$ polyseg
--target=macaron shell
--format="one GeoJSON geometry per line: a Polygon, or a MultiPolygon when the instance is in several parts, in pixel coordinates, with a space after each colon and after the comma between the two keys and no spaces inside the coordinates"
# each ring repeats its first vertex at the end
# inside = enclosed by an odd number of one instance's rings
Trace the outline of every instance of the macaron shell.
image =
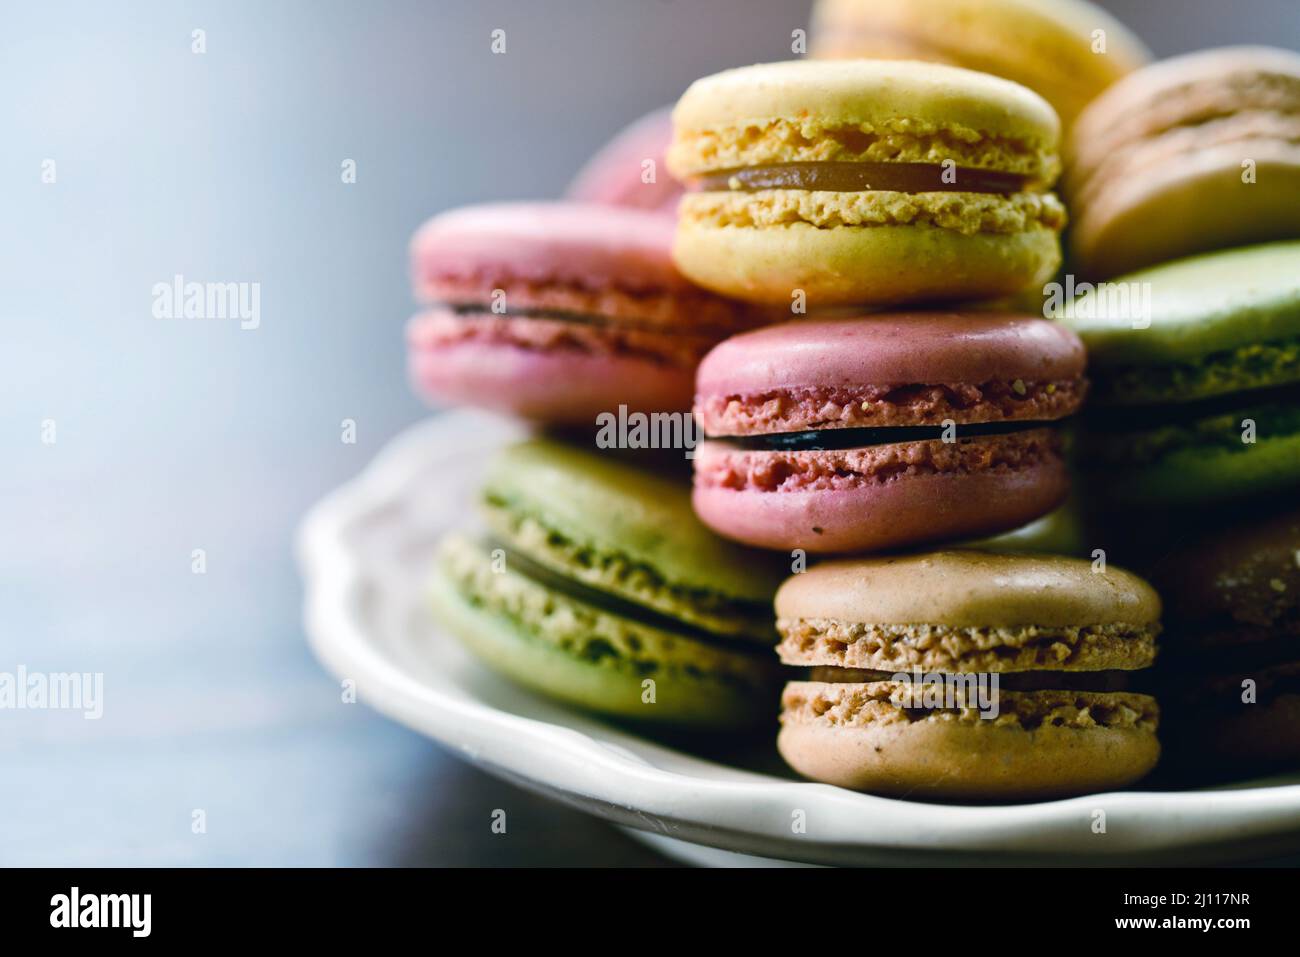
{"type": "MultiPolygon", "coordinates": [[[[814,488],[804,491],[741,489],[704,485],[698,478],[691,499],[701,520],[721,535],[749,545],[779,550],[802,549],[811,553],[873,551],[921,543],[960,539],[1010,530],[1049,512],[1066,498],[1070,482],[1062,459],[1049,457],[1019,468],[944,474],[900,474],[888,480],[839,489],[814,488]]],[[[716,444],[705,442],[697,449],[696,470],[707,469],[716,444]]]]}
{"type": "Polygon", "coordinates": [[[541,423],[593,427],[602,413],[615,414],[621,404],[631,413],[689,412],[694,382],[694,365],[670,365],[633,356],[528,349],[507,344],[465,343],[412,350],[408,359],[409,376],[415,391],[432,404],[471,405],[541,423]]]}
{"type": "MultiPolygon", "coordinates": [[[[713,728],[747,727],[771,719],[774,701],[773,666],[765,657],[710,646],[687,637],[665,632],[552,592],[514,572],[487,575],[498,594],[487,593],[440,563],[431,584],[430,599],[434,618],[482,662],[518,684],[558,700],[601,713],[650,723],[713,728]],[[637,661],[621,661],[612,643],[612,635],[637,642],[637,661]]],[[[455,536],[442,545],[443,554],[453,561],[490,562],[486,552],[455,536]]]]}
{"type": "Polygon", "coordinates": [[[685,279],[671,262],[672,217],[640,210],[574,203],[504,203],[461,208],[434,217],[417,232],[410,246],[415,294],[432,305],[408,325],[409,369],[415,389],[431,401],[471,404],[549,424],[590,426],[599,414],[626,406],[630,412],[684,412],[689,410],[694,368],[709,346],[725,336],[750,327],[754,320],[738,305],[705,292],[685,279]]]}
{"type": "Polygon", "coordinates": [[[1149,311],[1133,301],[1111,305],[1107,294],[1097,291],[1079,297],[1060,321],[1078,333],[1087,347],[1090,366],[1104,371],[1115,367],[1195,362],[1214,353],[1265,342],[1300,338],[1300,240],[1259,245],[1200,255],[1125,275],[1115,282],[1149,290],[1149,311]]]}
{"type": "Polygon", "coordinates": [[[629,124],[587,161],[566,190],[565,197],[572,201],[672,212],[681,195],[681,186],[668,173],[665,158],[672,135],[671,109],[666,108],[652,112],[629,124]]]}
{"type": "Polygon", "coordinates": [[[433,217],[414,234],[410,249],[415,293],[423,301],[445,301],[448,294],[470,287],[486,291],[530,284],[569,285],[585,289],[621,288],[626,290],[688,293],[694,291],[673,265],[669,255],[674,229],[673,217],[659,213],[587,203],[525,202],[487,204],[458,208],[433,217]]]}
{"type": "Polygon", "coordinates": [[[1005,77],[1037,91],[1050,101],[1067,126],[1090,100],[1116,80],[1150,60],[1150,53],[1135,35],[1099,6],[1077,0],[820,0],[813,10],[812,54],[819,57],[905,57],[951,63],[1005,77]],[[1103,54],[1094,53],[1095,34],[1102,30],[1107,48],[1103,54]]]}
{"type": "Polygon", "coordinates": [[[808,138],[815,138],[819,127],[852,126],[867,130],[898,128],[923,136],[935,131],[956,132],[966,138],[1023,140],[1027,149],[1055,153],[1060,135],[1059,120],[1049,104],[1035,93],[1015,83],[983,73],[936,64],[907,61],[820,61],[794,60],[732,69],[694,81],[672,111],[676,137],[669,153],[669,164],[679,179],[719,165],[701,164],[690,142],[692,133],[723,129],[761,126],[772,120],[799,119],[808,138]]]}
{"type": "Polygon", "coordinates": [[[913,798],[999,800],[1044,798],[1101,791],[1130,784],[1146,775],[1156,764],[1161,750],[1154,731],[1159,713],[1154,699],[1144,695],[1058,692],[1000,693],[1001,716],[994,721],[947,711],[916,718],[888,701],[892,683],[881,682],[865,685],[792,682],[785,687],[778,751],[793,769],[814,780],[860,791],[913,798]],[[1024,702],[1015,709],[1030,716],[1025,722],[1010,720],[1006,710],[1014,700],[1024,702]]]}
{"type": "Polygon", "coordinates": [[[1172,702],[1162,739],[1166,742],[1168,764],[1203,781],[1210,778],[1276,769],[1291,769],[1300,763],[1300,694],[1281,694],[1269,701],[1241,706],[1228,712],[1197,706],[1195,702],[1172,702]]]}
{"type": "Polygon", "coordinates": [[[1154,589],[1141,578],[1109,563],[1103,569],[1093,562],[1057,556],[1014,555],[962,550],[950,550],[923,554],[841,560],[822,563],[787,580],[778,593],[775,606],[778,618],[820,618],[878,624],[930,623],[961,627],[1037,625],[1047,627],[1116,623],[1145,626],[1159,621],[1162,605],[1154,589]]]}
{"type": "Polygon", "coordinates": [[[1054,382],[1082,377],[1087,359],[1079,337],[1063,326],[1028,316],[961,312],[904,312],[843,318],[798,320],[740,334],[720,343],[702,360],[697,375],[697,393],[702,397],[741,395],[804,387],[851,388],[868,385],[894,387],[933,383],[974,385],[1018,380],[1054,382]]]}
{"type": "Polygon", "coordinates": [[[1062,258],[1056,228],[1040,225],[1012,233],[971,233],[925,225],[882,225],[819,229],[805,223],[761,228],[726,226],[691,220],[691,196],[686,197],[672,254],[681,271],[700,286],[750,303],[788,307],[801,292],[810,310],[847,305],[886,305],[928,301],[936,302],[1004,296],[1047,281],[1056,271],[1062,258]]]}
{"type": "MultiPolygon", "coordinates": [[[[693,513],[687,488],[677,482],[590,451],[537,438],[509,447],[492,462],[485,485],[485,497],[494,508],[532,519],[585,552],[597,570],[605,557],[616,556],[644,577],[685,594],[768,604],[786,569],[764,556],[742,549],[713,535],[693,513]]],[[[529,557],[544,564],[552,561],[548,554],[530,549],[529,557]]],[[[626,599],[645,601],[644,597],[627,591],[626,599]]],[[[665,605],[663,612],[680,613],[679,609],[665,605]]]]}
{"type": "MultiPolygon", "coordinates": [[[[1094,462],[1086,439],[1079,458],[1087,493],[1113,505],[1144,507],[1153,506],[1190,506],[1221,503],[1300,488],[1300,432],[1291,427],[1281,432],[1271,431],[1267,418],[1257,422],[1257,440],[1250,445],[1240,441],[1244,431],[1242,416],[1227,417],[1217,435],[1207,435],[1203,442],[1182,447],[1147,462],[1094,462]]],[[[1142,435],[1128,436],[1129,441],[1141,441],[1142,435]]]]}
{"type": "MultiPolygon", "coordinates": [[[[1292,508],[1257,520],[1252,524],[1232,523],[1229,527],[1179,546],[1159,564],[1156,574],[1168,607],[1169,616],[1192,627],[1211,630],[1220,643],[1230,641],[1235,635],[1242,641],[1280,637],[1285,619],[1300,606],[1300,509],[1292,508]]],[[[1300,640],[1296,640],[1296,657],[1300,659],[1300,640]]]]}
{"type": "Polygon", "coordinates": [[[1078,121],[1066,149],[1071,169],[1066,181],[1076,219],[1071,243],[1081,272],[1097,279],[1197,252],[1300,235],[1300,207],[1292,200],[1300,186],[1300,124],[1300,54],[1266,47],[1233,47],[1194,53],[1153,64],[1126,77],[1091,104],[1078,121]]]}
{"type": "Polygon", "coordinates": [[[1201,252],[1300,235],[1300,204],[1293,199],[1300,194],[1300,146],[1263,141],[1257,144],[1233,144],[1197,151],[1140,176],[1131,176],[1101,189],[1097,202],[1077,214],[1071,242],[1073,254],[1085,275],[1103,279],[1131,270],[1201,252]],[[1254,160],[1254,181],[1243,181],[1243,161],[1254,160]]]}
{"type": "Polygon", "coordinates": [[[1192,127],[1216,121],[1239,111],[1270,111],[1286,114],[1294,111],[1300,76],[1300,53],[1266,46],[1242,46],[1203,50],[1161,60],[1130,74],[1096,98],[1079,118],[1066,143],[1070,184],[1078,185],[1128,145],[1165,134],[1185,123],[1192,127]]]}

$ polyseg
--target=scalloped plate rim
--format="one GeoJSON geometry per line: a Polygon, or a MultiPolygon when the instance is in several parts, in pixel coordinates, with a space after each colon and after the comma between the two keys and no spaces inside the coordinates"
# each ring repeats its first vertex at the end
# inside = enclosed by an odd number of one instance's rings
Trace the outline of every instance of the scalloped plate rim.
{"type": "MultiPolygon", "coordinates": [[[[1222,858],[1230,841],[1249,846],[1290,835],[1300,844],[1300,784],[1289,783],[1187,791],[1120,791],[1024,805],[949,805],[913,802],[857,793],[824,784],[786,780],[746,771],[728,780],[714,780],[656,766],[653,759],[622,745],[600,741],[578,729],[504,711],[481,702],[458,699],[407,674],[377,646],[361,604],[368,582],[363,560],[348,546],[345,531],[373,511],[392,504],[455,436],[456,455],[478,449],[485,454],[519,432],[519,427],[480,413],[463,410],[441,414],[414,425],[389,442],[360,475],[327,495],[311,509],[299,528],[296,550],[305,585],[304,626],[315,654],[332,674],[356,679],[364,701],[383,714],[438,741],[494,773],[542,792],[563,796],[592,813],[635,828],[738,852],[814,862],[893,853],[1066,857],[1096,863],[1203,848],[1222,858]],[[1099,806],[1119,830],[1120,840],[1096,840],[1089,826],[1099,806]],[[810,822],[807,833],[793,838],[790,820],[796,809],[810,822]]],[[[660,757],[670,751],[648,740],[644,750],[660,757]]],[[[678,753],[687,765],[712,763],[678,753]]]]}

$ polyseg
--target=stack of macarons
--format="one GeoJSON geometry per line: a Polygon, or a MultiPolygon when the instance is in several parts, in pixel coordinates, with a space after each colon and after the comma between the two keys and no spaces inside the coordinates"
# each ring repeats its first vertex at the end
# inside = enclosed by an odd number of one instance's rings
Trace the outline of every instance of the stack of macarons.
{"type": "Polygon", "coordinates": [[[918,546],[1006,533],[1041,518],[1063,503],[1070,486],[1058,424],[1079,410],[1087,392],[1084,345],[1071,329],[1035,316],[976,309],[975,304],[1043,284],[1059,266],[1064,209],[1050,190],[1058,169],[1059,119],[1043,98],[1008,80],[934,63],[857,60],[776,64],[729,71],[693,83],[675,109],[670,168],[687,182],[673,255],[685,275],[721,294],[810,314],[727,339],[704,357],[696,378],[695,415],[707,439],[695,452],[694,509],[708,526],[737,542],[788,553],[797,569],[776,597],[781,662],[801,671],[783,693],[779,749],[791,767],[816,780],[883,793],[970,799],[1036,798],[1128,784],[1149,772],[1158,757],[1156,701],[1129,688],[1128,674],[1153,664],[1161,606],[1150,586],[1124,571],[1068,558],[971,551],[914,552],[918,546]],[[971,698],[924,697],[930,684],[987,690],[987,709],[971,698]],[[892,552],[908,556],[851,558],[800,568],[801,555],[892,552]],[[927,303],[965,302],[941,311],[927,303]]]}
{"type": "Polygon", "coordinates": [[[1078,436],[1078,461],[1092,540],[1161,583],[1171,621],[1159,684],[1172,712],[1167,739],[1183,771],[1195,767],[1203,778],[1279,761],[1299,762],[1300,719],[1288,679],[1296,655],[1287,645],[1294,561],[1292,509],[1300,486],[1300,144],[1300,53],[1265,47],[1233,47],[1192,53],[1142,67],[1115,83],[1082,111],[1067,140],[1065,191],[1073,219],[1071,267],[1092,284],[1064,307],[1061,317],[1086,343],[1094,395],[1078,436]]]}
{"type": "Polygon", "coordinates": [[[411,241],[413,280],[422,311],[407,326],[411,380],[425,398],[513,414],[551,432],[502,452],[478,494],[479,531],[454,532],[438,547],[431,592],[436,619],[488,666],[533,692],[622,721],[720,730],[780,724],[777,748],[794,771],[818,781],[890,795],[963,800],[1039,799],[1130,785],[1157,764],[1158,689],[1176,703],[1252,678],[1269,706],[1205,723],[1179,704],[1180,746],[1213,736],[1216,748],[1265,729],[1280,742],[1267,756],[1296,761],[1295,648],[1265,635],[1291,634],[1300,584],[1283,564],[1295,528],[1205,539],[1185,558],[1186,518],[1170,504],[1236,509],[1240,499],[1300,491],[1300,242],[1296,203],[1300,69],[1285,51],[1217,51],[1151,65],[1149,51],[1111,16],[1085,0],[818,0],[811,59],[730,69],[692,82],[674,108],[638,119],[582,168],[562,200],[470,206],[433,217],[411,241]],[[691,452],[693,480],[591,442],[599,416],[620,411],[690,415],[705,439],[691,452]],[[1060,269],[1119,284],[1094,287],[1056,313],[1042,305],[1060,269]],[[1162,598],[1120,562],[1168,583],[1170,665],[1154,669],[1162,598]]]}
{"type": "Polygon", "coordinates": [[[1088,344],[1095,399],[1079,436],[1078,460],[1092,541],[1149,573],[1160,584],[1172,620],[1161,670],[1162,699],[1178,709],[1167,734],[1182,771],[1208,775],[1300,761],[1300,710],[1294,706],[1294,607],[1298,585],[1291,574],[1300,564],[1293,508],[1300,491],[1300,241],[1292,240],[1203,254],[1129,274],[1078,299],[1066,320],[1088,344]],[[1138,290],[1138,295],[1115,296],[1113,289],[1138,290]]]}

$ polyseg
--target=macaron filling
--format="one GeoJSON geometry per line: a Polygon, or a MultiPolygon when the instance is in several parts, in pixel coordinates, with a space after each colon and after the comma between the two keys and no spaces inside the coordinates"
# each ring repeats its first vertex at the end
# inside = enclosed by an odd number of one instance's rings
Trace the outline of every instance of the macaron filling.
{"type": "MultiPolygon", "coordinates": [[[[504,556],[504,565],[513,572],[551,591],[606,613],[662,631],[681,635],[748,654],[760,654],[765,660],[767,656],[766,649],[756,649],[753,642],[716,633],[693,623],[644,605],[623,599],[617,595],[591,587],[558,572],[513,549],[506,543],[489,537],[481,544],[481,551],[489,555],[497,551],[504,556]]],[[[751,609],[757,622],[758,609],[751,609]]]]}
{"type": "MultiPolygon", "coordinates": [[[[1026,692],[1048,690],[1106,693],[1133,691],[1133,676],[1130,672],[1114,669],[1092,672],[1051,671],[1007,672],[944,672],[944,674],[974,680],[991,687],[995,678],[998,690],[1026,692]]],[[[864,684],[885,681],[898,681],[900,673],[910,676],[906,680],[912,680],[909,672],[903,671],[896,672],[823,666],[815,666],[807,669],[807,681],[835,684],[864,684]]]]}
{"type": "MultiPolygon", "coordinates": [[[[644,316],[622,315],[545,306],[512,306],[500,310],[487,303],[441,302],[433,305],[441,305],[456,317],[467,319],[508,318],[548,320],[603,328],[638,329],[649,332],[669,333],[652,309],[647,309],[644,316]]],[[[691,338],[708,339],[712,342],[736,331],[737,325],[729,308],[724,316],[710,315],[708,307],[716,304],[710,302],[701,306],[702,316],[697,316],[690,329],[672,329],[671,335],[691,338]]]]}
{"type": "Polygon", "coordinates": [[[499,536],[508,567],[516,561],[526,573],[584,601],[660,627],[682,628],[704,637],[732,636],[751,642],[757,637],[767,643],[774,637],[769,604],[765,601],[751,601],[667,580],[659,570],[628,555],[578,542],[536,517],[519,513],[518,507],[487,490],[482,501],[486,522],[499,536]]]}
{"type": "Polygon", "coordinates": [[[414,317],[408,336],[412,350],[425,352],[472,343],[488,346],[503,346],[550,355],[577,353],[595,356],[614,356],[649,361],[659,365],[694,365],[710,349],[720,335],[672,335],[650,325],[611,321],[601,317],[589,317],[538,310],[534,312],[499,314],[471,307],[461,307],[454,311],[431,310],[414,317]]]}
{"type": "Polygon", "coordinates": [[[1076,691],[1067,689],[1053,689],[1025,692],[999,690],[995,717],[967,701],[954,708],[916,706],[925,699],[911,683],[892,681],[860,683],[788,682],[782,696],[781,723],[784,729],[804,724],[839,730],[905,722],[940,721],[1034,731],[1046,727],[1075,730],[1122,729],[1154,734],[1160,713],[1155,698],[1141,693],[1076,691]]]}
{"type": "Polygon", "coordinates": [[[635,321],[623,319],[615,321],[611,316],[592,313],[586,313],[557,308],[537,307],[516,307],[497,310],[484,303],[442,303],[452,314],[459,318],[476,319],[489,318],[496,316],[515,318],[525,318],[544,319],[588,325],[605,326],[616,324],[626,327],[632,327],[636,325],[635,321]]]}
{"type": "Polygon", "coordinates": [[[1106,404],[1128,404],[1176,402],[1289,384],[1300,381],[1300,337],[1267,342],[1253,342],[1212,353],[1194,361],[1153,365],[1118,365],[1096,376],[1095,402],[1106,404]]]}
{"type": "Polygon", "coordinates": [[[1252,394],[1230,396],[1227,402],[1220,400],[1183,408],[1172,407],[1132,410],[1090,418],[1091,428],[1083,437],[1083,462],[1088,468],[1109,464],[1151,464],[1190,450],[1244,453],[1269,440],[1300,436],[1300,390],[1279,395],[1269,393],[1268,397],[1252,394]],[[1255,425],[1254,441],[1244,441],[1247,419],[1255,425]]]}
{"type": "MultiPolygon", "coordinates": [[[[1171,673],[1240,674],[1300,661],[1300,626],[1292,622],[1291,633],[1281,637],[1240,645],[1230,644],[1198,648],[1175,648],[1162,661],[1162,668],[1171,673]]],[[[1197,641],[1198,635],[1186,635],[1187,640],[1197,641]]]]}
{"type": "Polygon", "coordinates": [[[1273,703],[1280,697],[1300,695],[1300,659],[1294,657],[1290,660],[1248,668],[1230,663],[1220,663],[1212,670],[1194,673],[1176,672],[1164,674],[1166,682],[1162,692],[1183,699],[1199,707],[1209,707],[1220,712],[1241,712],[1273,703]],[[1253,694],[1250,700],[1244,700],[1243,693],[1246,689],[1246,681],[1252,682],[1249,686],[1253,694]]]}
{"type": "Polygon", "coordinates": [[[505,317],[549,319],[600,327],[646,328],[679,334],[711,335],[714,340],[747,328],[751,323],[747,314],[733,303],[697,290],[668,291],[610,287],[598,289],[560,283],[526,283],[517,280],[505,286],[466,284],[462,287],[432,283],[420,297],[430,307],[464,318],[505,317]]]}
{"type": "MultiPolygon", "coordinates": [[[[839,450],[911,442],[942,441],[948,427],[940,425],[900,426],[874,428],[838,428],[797,432],[735,436],[713,439],[739,449],[775,451],[806,451],[839,450]]],[[[1046,427],[1049,423],[1016,421],[1012,422],[980,422],[964,425],[961,429],[960,438],[1009,435],[1013,433],[1046,427]]]]}
{"type": "Polygon", "coordinates": [[[1209,354],[1196,361],[1140,366],[1120,366],[1109,369],[1096,377],[1095,401],[1102,404],[1135,404],[1190,400],[1243,391],[1272,387],[1300,381],[1300,337],[1280,340],[1249,343],[1209,354]]]}
{"type": "Polygon", "coordinates": [[[1027,189],[1031,181],[1028,176],[998,170],[914,162],[788,162],[718,171],[692,179],[690,188],[697,191],[750,191],[782,189],[847,192],[857,191],[932,192],[961,192],[1011,194],[1027,189]]]}
{"type": "Polygon", "coordinates": [[[890,226],[931,227],[965,235],[1018,235],[1038,230],[1059,231],[1066,222],[1065,208],[1055,194],[1034,192],[1003,194],[966,192],[822,191],[787,189],[772,189],[757,191],[688,191],[680,211],[683,219],[710,228],[753,228],[786,227],[799,222],[819,229],[890,226]]]}

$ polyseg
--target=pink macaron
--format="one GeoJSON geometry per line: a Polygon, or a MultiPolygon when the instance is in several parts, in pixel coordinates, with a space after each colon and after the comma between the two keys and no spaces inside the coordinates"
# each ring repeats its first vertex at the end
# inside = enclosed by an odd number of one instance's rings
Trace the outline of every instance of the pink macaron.
{"type": "Polygon", "coordinates": [[[713,344],[753,323],[743,307],[695,287],[678,272],[669,255],[674,229],[670,216],[641,210],[573,203],[512,203],[464,207],[437,216],[419,228],[410,245],[415,296],[427,307],[408,323],[409,368],[415,388],[430,401],[475,405],[558,426],[592,424],[601,412],[689,411],[697,363],[713,344]]]}
{"type": "Polygon", "coordinates": [[[664,108],[643,116],[618,133],[585,164],[565,192],[568,200],[673,212],[684,189],[666,170],[664,158],[672,137],[671,108],[664,108]]]}
{"type": "Polygon", "coordinates": [[[1070,329],[1038,318],[982,313],[911,313],[790,322],[738,335],[715,347],[699,365],[694,411],[708,439],[696,449],[693,503],[702,520],[722,535],[759,547],[826,552],[873,551],[1011,530],[1048,512],[1065,498],[1069,483],[1057,433],[1049,424],[1077,411],[1086,392],[1084,346],[1070,329]]]}

